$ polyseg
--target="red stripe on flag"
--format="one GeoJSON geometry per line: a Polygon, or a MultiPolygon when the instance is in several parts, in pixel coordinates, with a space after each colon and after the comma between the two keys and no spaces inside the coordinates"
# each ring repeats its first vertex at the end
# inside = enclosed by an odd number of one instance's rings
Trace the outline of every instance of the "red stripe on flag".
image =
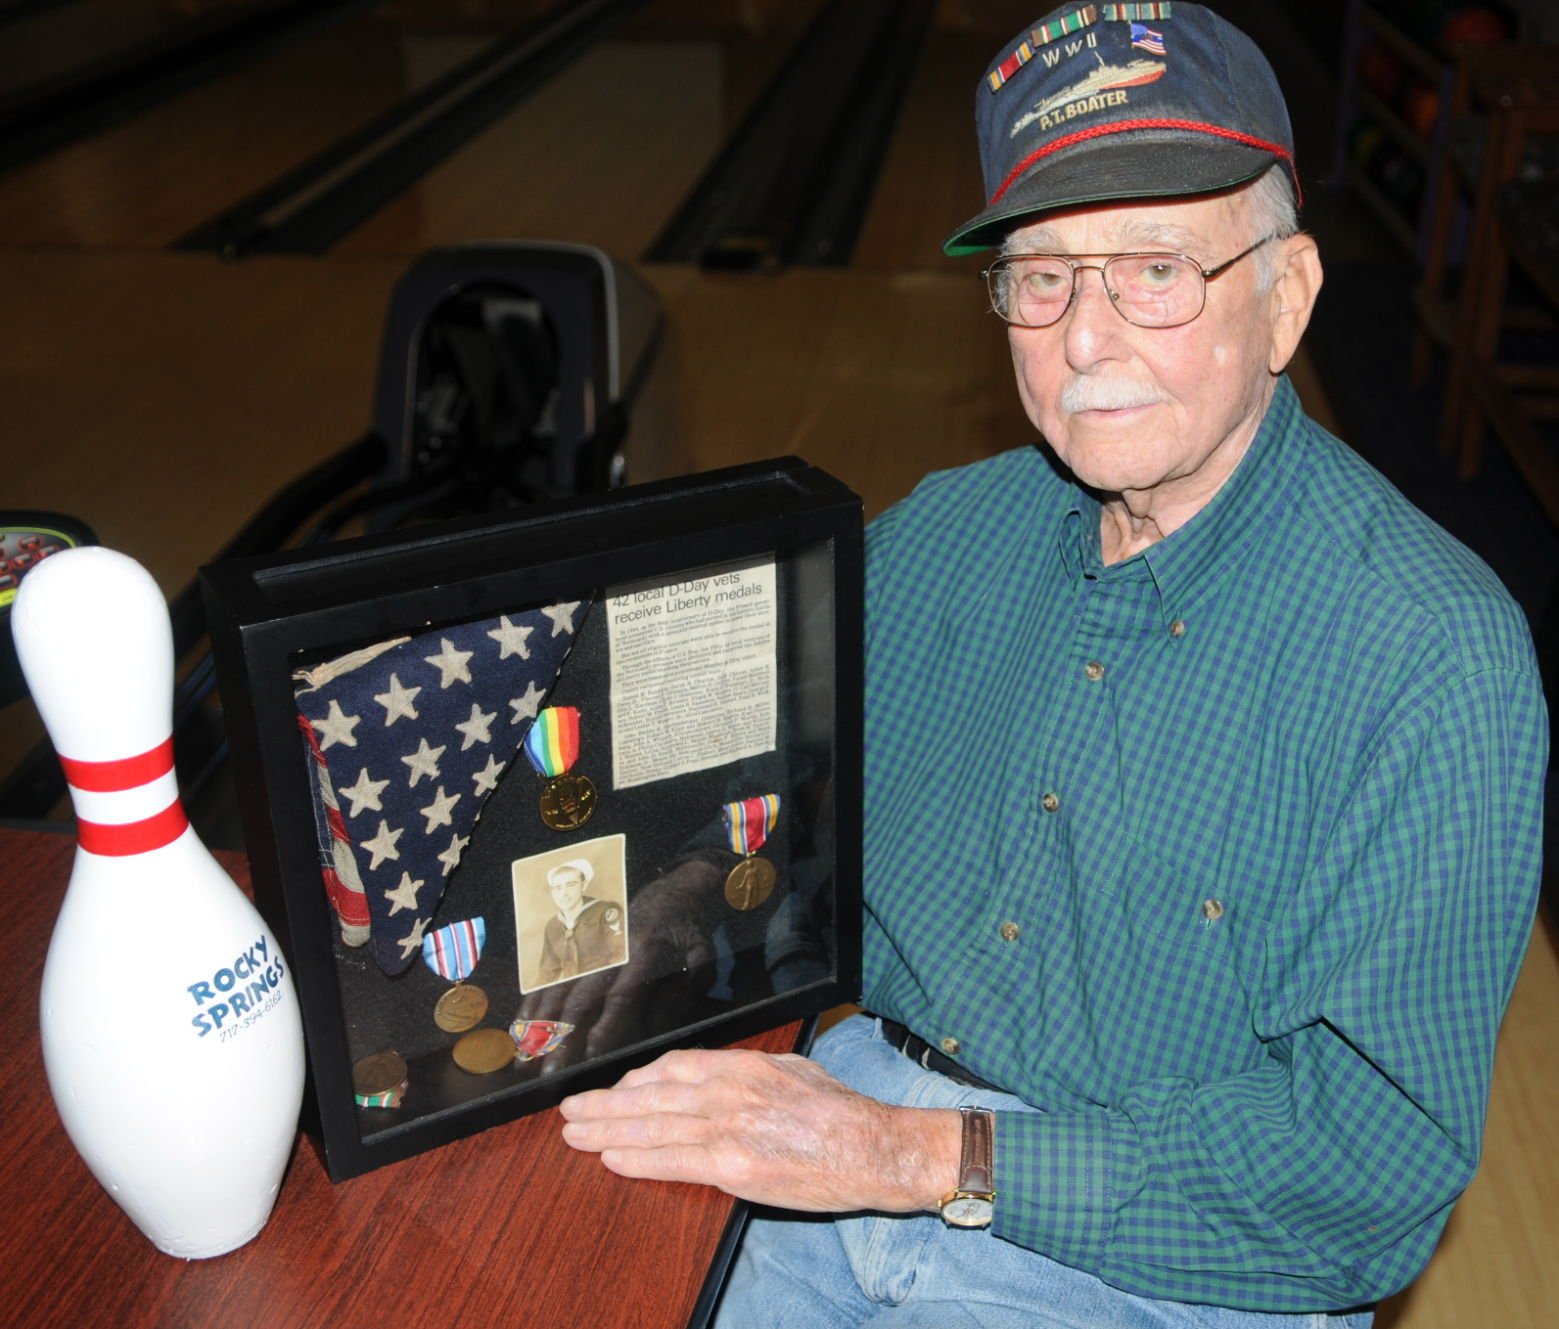
{"type": "Polygon", "coordinates": [[[326,806],[326,818],[331,835],[334,840],[340,843],[351,844],[351,838],[346,828],[339,807],[332,807],[326,806]]]}
{"type": "Polygon", "coordinates": [[[173,769],[173,744],[171,734],[163,743],[140,755],[109,761],[81,761],[61,756],[60,760],[69,784],[80,790],[92,792],[117,792],[141,786],[161,777],[173,769]]]}
{"type": "Polygon", "coordinates": [[[327,893],[333,908],[342,924],[350,926],[369,926],[371,920],[365,895],[346,886],[333,868],[323,868],[322,873],[327,893]]]}
{"type": "Polygon", "coordinates": [[[189,824],[181,803],[177,799],[163,811],[143,820],[122,824],[96,823],[78,819],[77,828],[80,846],[88,852],[102,856],[129,856],[164,847],[178,838],[189,824]]]}

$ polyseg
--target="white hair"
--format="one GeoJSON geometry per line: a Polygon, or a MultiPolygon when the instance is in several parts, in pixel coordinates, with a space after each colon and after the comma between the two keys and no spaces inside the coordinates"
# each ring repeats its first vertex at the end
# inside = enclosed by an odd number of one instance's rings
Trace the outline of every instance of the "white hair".
{"type": "MultiPolygon", "coordinates": [[[[1282,240],[1299,232],[1299,224],[1295,195],[1287,165],[1274,161],[1264,172],[1239,188],[1235,196],[1243,201],[1244,210],[1252,225],[1252,238],[1271,236],[1282,240]]],[[[1270,289],[1276,277],[1276,268],[1271,246],[1263,245],[1252,254],[1258,292],[1264,292],[1270,289]]],[[[1017,242],[1015,235],[1025,227],[1021,224],[1007,233],[997,251],[998,258],[1017,252],[1027,252],[1031,245],[1017,242]]],[[[1172,196],[1172,201],[1181,197],[1196,196],[1172,196]]]]}
{"type": "MultiPolygon", "coordinates": [[[[1247,215],[1253,223],[1253,234],[1258,237],[1271,235],[1280,240],[1295,235],[1300,230],[1295,195],[1287,168],[1283,163],[1276,162],[1241,191],[1247,215]]],[[[1277,275],[1272,248],[1264,244],[1252,256],[1255,266],[1257,288],[1260,293],[1270,289],[1277,275]]]]}

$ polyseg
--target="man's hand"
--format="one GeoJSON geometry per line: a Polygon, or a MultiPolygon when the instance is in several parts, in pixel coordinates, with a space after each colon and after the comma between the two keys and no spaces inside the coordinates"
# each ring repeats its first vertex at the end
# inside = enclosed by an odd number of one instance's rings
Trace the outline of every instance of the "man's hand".
{"type": "Polygon", "coordinates": [[[565,1141],[577,1149],[600,1153],[607,1168],[623,1176],[704,1183],[757,1203],[804,1211],[838,1213],[866,1210],[901,1212],[933,1209],[956,1183],[961,1147],[960,1115],[955,1111],[891,1107],[851,1091],[805,1057],[743,1051],[674,1051],[625,1076],[614,1088],[575,1095],[562,1101],[565,1141]]]}

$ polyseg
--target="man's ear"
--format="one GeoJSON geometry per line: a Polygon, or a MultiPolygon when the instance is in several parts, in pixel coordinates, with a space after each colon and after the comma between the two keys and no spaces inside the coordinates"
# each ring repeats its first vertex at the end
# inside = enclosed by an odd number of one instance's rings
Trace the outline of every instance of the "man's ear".
{"type": "Polygon", "coordinates": [[[1278,242],[1281,248],[1276,260],[1276,277],[1270,295],[1271,302],[1272,332],[1269,368],[1274,375],[1281,373],[1290,361],[1307,326],[1323,282],[1323,273],[1316,244],[1309,235],[1299,234],[1278,242]]]}

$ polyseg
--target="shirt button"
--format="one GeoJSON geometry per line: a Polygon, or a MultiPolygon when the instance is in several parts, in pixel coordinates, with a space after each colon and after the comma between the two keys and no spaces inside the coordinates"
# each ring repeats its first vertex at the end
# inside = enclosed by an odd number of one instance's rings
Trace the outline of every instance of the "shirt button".
{"type": "Polygon", "coordinates": [[[1201,907],[1202,915],[1209,921],[1215,921],[1221,918],[1225,912],[1223,902],[1211,898],[1204,901],[1201,907]]]}
{"type": "Polygon", "coordinates": [[[942,1051],[949,1056],[956,1056],[961,1050],[961,1045],[958,1039],[952,1036],[946,1036],[941,1040],[940,1045],[942,1051]]]}
{"type": "Polygon", "coordinates": [[[1105,670],[1103,664],[1097,661],[1090,661],[1085,666],[1084,672],[1088,680],[1096,682],[1101,680],[1104,676],[1105,670]]]}
{"type": "Polygon", "coordinates": [[[1041,806],[1046,813],[1053,813],[1058,810],[1060,801],[1058,795],[1053,792],[1046,791],[1042,796],[1041,801],[1041,806]]]}
{"type": "Polygon", "coordinates": [[[1180,638],[1184,636],[1186,629],[1186,625],[1182,619],[1176,618],[1170,624],[1168,630],[1172,638],[1180,638]]]}
{"type": "Polygon", "coordinates": [[[1002,939],[1007,942],[1014,942],[1020,937],[1020,928],[1015,922],[1005,921],[1000,925],[999,932],[1002,939]]]}

